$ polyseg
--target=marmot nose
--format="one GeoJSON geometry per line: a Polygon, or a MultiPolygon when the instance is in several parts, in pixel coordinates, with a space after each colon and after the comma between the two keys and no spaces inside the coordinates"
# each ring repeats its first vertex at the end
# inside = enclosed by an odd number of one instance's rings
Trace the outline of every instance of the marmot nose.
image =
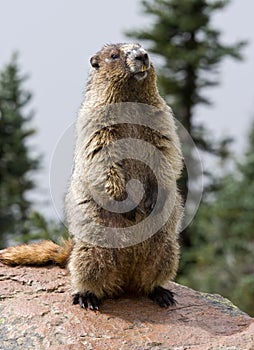
{"type": "Polygon", "coordinates": [[[149,58],[147,53],[140,53],[140,52],[136,54],[135,59],[140,61],[145,65],[148,67],[149,65],[149,58]]]}

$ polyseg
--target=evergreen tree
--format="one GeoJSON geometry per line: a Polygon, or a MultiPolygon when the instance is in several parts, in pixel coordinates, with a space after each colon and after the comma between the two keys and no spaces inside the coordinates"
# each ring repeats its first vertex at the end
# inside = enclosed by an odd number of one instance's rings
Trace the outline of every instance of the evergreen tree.
{"type": "Polygon", "coordinates": [[[220,188],[216,193],[213,199],[207,198],[200,209],[192,228],[195,233],[195,241],[193,245],[190,249],[185,251],[184,259],[185,261],[185,270],[184,275],[180,276],[179,281],[197,289],[219,293],[229,298],[238,306],[254,317],[254,268],[253,264],[254,258],[254,184],[253,180],[254,158],[254,122],[249,135],[249,142],[247,150],[243,159],[240,163],[236,163],[233,171],[222,178],[220,188]]]}
{"type": "Polygon", "coordinates": [[[4,245],[8,235],[16,235],[23,234],[26,229],[31,209],[31,204],[27,197],[27,193],[34,188],[34,183],[31,177],[32,171],[38,169],[39,163],[38,157],[32,157],[27,142],[36,131],[28,125],[33,115],[26,111],[31,99],[31,93],[24,88],[24,83],[26,80],[26,76],[22,75],[17,60],[17,55],[14,55],[10,63],[5,66],[0,73],[0,199],[0,245],[4,245]]]}
{"type": "Polygon", "coordinates": [[[18,243],[22,242],[23,243],[30,243],[31,241],[46,240],[51,240],[57,243],[61,244],[63,240],[68,238],[68,232],[66,226],[61,222],[50,219],[45,218],[41,213],[32,210],[29,214],[29,220],[26,221],[23,226],[24,228],[22,234],[15,237],[15,238],[18,243]]]}
{"type": "MultiPolygon", "coordinates": [[[[231,139],[216,140],[203,125],[198,125],[194,120],[196,106],[203,104],[207,105],[211,103],[204,93],[206,89],[218,84],[217,72],[219,65],[224,58],[229,57],[239,60],[241,56],[240,52],[245,43],[239,42],[232,45],[225,45],[220,40],[220,31],[214,28],[211,23],[212,15],[218,11],[224,9],[229,2],[228,0],[216,0],[212,1],[204,0],[144,0],[142,3],[145,14],[153,16],[154,22],[148,29],[128,32],[127,35],[147,42],[149,51],[162,58],[162,63],[158,73],[158,82],[161,93],[172,108],[176,116],[187,130],[200,150],[209,154],[225,158],[228,154],[228,145],[231,139]]],[[[180,184],[183,198],[186,199],[188,192],[188,175],[185,168],[180,184]]],[[[192,246],[191,236],[188,229],[182,233],[184,246],[192,246]]],[[[214,189],[217,185],[211,175],[206,171],[210,178],[207,188],[214,189]]],[[[193,150],[189,148],[185,150],[185,155],[194,161],[193,150]]]]}

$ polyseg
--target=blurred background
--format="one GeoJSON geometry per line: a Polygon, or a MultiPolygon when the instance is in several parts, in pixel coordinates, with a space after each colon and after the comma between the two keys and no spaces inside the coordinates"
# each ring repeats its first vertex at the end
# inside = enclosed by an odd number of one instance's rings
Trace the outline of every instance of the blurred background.
{"type": "MultiPolygon", "coordinates": [[[[252,0],[239,1],[193,0],[160,0],[119,2],[112,0],[100,3],[77,0],[73,2],[62,0],[35,2],[31,0],[1,2],[0,48],[0,248],[16,243],[48,238],[57,241],[68,234],[62,222],[63,214],[61,209],[68,179],[71,172],[71,161],[73,145],[73,124],[82,101],[89,70],[89,58],[106,43],[138,41],[150,52],[158,74],[158,83],[161,94],[173,108],[176,117],[187,129],[199,150],[204,170],[204,189],[201,205],[191,225],[184,230],[181,235],[182,255],[177,281],[198,290],[222,294],[249,314],[254,315],[254,102],[253,74],[254,70],[254,35],[253,20],[254,4],[252,0]]],[[[188,175],[185,170],[179,184],[184,199],[188,192],[188,175]]],[[[193,152],[190,148],[189,154],[190,160],[193,152]]],[[[198,184],[200,174],[196,174],[198,184]]]]}

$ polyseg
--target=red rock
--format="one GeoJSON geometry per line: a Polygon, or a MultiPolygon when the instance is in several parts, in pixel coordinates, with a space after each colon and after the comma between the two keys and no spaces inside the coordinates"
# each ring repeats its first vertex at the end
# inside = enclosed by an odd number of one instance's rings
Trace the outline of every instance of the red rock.
{"type": "Polygon", "coordinates": [[[124,350],[131,349],[142,350],[254,350],[254,319],[241,311],[221,296],[201,293],[174,283],[169,283],[169,287],[175,292],[178,303],[175,307],[162,309],[147,298],[135,298],[128,296],[124,296],[116,300],[105,300],[102,304],[99,312],[80,309],[77,305],[71,305],[71,289],[67,270],[63,270],[56,267],[39,268],[21,267],[10,268],[0,264],[0,350],[29,349],[37,350],[50,349],[54,350],[69,349],[78,349],[105,350],[111,349],[124,350]]]}

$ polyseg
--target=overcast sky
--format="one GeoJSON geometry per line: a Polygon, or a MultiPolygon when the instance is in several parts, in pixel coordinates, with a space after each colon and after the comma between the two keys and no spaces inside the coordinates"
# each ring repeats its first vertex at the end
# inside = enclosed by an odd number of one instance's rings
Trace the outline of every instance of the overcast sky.
{"type": "MultiPolygon", "coordinates": [[[[38,130],[34,143],[38,151],[44,155],[43,169],[38,180],[43,193],[42,198],[46,200],[50,198],[49,177],[50,161],[54,155],[54,151],[59,138],[65,133],[65,142],[60,142],[54,159],[66,149],[67,153],[61,156],[61,162],[65,163],[66,172],[70,171],[69,160],[72,146],[71,142],[72,132],[68,128],[75,120],[77,112],[82,100],[82,93],[86,83],[89,66],[89,57],[107,43],[131,41],[124,36],[124,30],[145,27],[149,28],[150,18],[145,17],[142,13],[139,0],[120,1],[112,0],[103,1],[65,0],[46,0],[42,1],[26,0],[0,0],[1,10],[0,33],[0,67],[9,60],[12,53],[16,50],[20,53],[20,62],[23,72],[29,73],[30,78],[26,85],[33,92],[34,96],[31,106],[36,111],[33,124],[38,130]]],[[[223,31],[223,42],[232,43],[238,40],[245,39],[249,40],[249,46],[244,50],[245,62],[239,63],[228,59],[222,65],[220,71],[220,86],[207,91],[214,104],[213,108],[198,107],[196,120],[204,122],[217,136],[230,135],[235,138],[234,152],[244,148],[244,141],[251,121],[254,117],[254,90],[253,86],[254,68],[254,27],[253,22],[254,0],[232,0],[231,4],[214,18],[213,23],[223,31]]],[[[59,180],[59,198],[63,197],[65,184],[68,174],[62,169],[62,176],[59,180]]],[[[46,211],[50,216],[54,216],[54,209],[50,201],[46,211]]]]}

